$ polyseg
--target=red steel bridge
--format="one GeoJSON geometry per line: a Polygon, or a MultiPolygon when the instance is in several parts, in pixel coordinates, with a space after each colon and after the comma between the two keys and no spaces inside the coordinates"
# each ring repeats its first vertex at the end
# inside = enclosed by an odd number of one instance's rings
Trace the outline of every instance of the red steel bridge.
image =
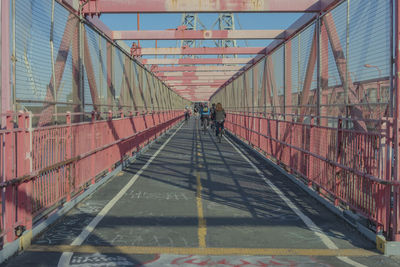
{"type": "Polygon", "coordinates": [[[0,258],[8,266],[301,266],[399,266],[400,244],[400,165],[399,157],[400,99],[400,0],[163,0],[1,0],[1,63],[0,178],[1,196],[0,223],[1,245],[0,258]],[[138,14],[190,13],[300,13],[299,18],[287,28],[270,29],[267,21],[260,22],[258,30],[187,30],[184,25],[171,29],[122,31],[110,29],[101,19],[101,14],[133,13],[138,14]],[[184,109],[200,101],[223,104],[226,114],[223,142],[219,144],[212,129],[202,130],[198,116],[184,122],[184,109]],[[271,40],[267,47],[157,47],[141,47],[140,43],[129,46],[126,42],[138,40],[271,40]]]}

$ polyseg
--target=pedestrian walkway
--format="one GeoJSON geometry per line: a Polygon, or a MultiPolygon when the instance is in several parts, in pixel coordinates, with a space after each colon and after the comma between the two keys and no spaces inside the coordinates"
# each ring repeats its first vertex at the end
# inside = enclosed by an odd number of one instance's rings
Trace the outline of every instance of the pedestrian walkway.
{"type": "Polygon", "coordinates": [[[368,241],[346,223],[310,197],[276,169],[244,147],[225,136],[220,144],[211,129],[205,133],[200,129],[199,121],[193,118],[189,122],[182,124],[160,140],[132,164],[128,166],[35,240],[30,248],[8,262],[4,266],[178,266],[376,266],[399,266],[400,260],[383,256],[374,249],[374,244],[368,241]]]}

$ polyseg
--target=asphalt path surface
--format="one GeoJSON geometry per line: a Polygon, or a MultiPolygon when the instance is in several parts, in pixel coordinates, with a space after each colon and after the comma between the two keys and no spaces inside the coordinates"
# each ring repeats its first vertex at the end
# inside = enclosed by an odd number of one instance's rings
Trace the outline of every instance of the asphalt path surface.
{"type": "Polygon", "coordinates": [[[185,123],[159,140],[145,153],[106,183],[33,241],[32,246],[2,265],[5,266],[213,266],[400,266],[400,258],[382,256],[375,249],[375,245],[364,238],[350,226],[308,195],[272,166],[256,156],[253,152],[226,137],[219,143],[212,130],[201,131],[198,119],[193,118],[185,123]]]}

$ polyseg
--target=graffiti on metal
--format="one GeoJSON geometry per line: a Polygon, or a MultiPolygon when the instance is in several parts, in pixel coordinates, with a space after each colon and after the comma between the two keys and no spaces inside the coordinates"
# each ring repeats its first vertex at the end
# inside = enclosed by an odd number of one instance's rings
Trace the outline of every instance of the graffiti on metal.
{"type": "Polygon", "coordinates": [[[269,256],[203,256],[189,255],[185,256],[179,255],[160,255],[152,262],[147,263],[141,266],[147,267],[164,266],[214,266],[249,267],[258,267],[281,266],[295,266],[297,267],[308,266],[327,267],[331,265],[320,262],[312,257],[300,256],[287,256],[283,257],[269,256]]]}

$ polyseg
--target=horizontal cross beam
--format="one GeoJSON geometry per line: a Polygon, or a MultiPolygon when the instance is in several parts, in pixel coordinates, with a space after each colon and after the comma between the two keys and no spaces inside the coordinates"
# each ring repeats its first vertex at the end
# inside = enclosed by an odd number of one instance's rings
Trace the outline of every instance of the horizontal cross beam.
{"type": "Polygon", "coordinates": [[[331,1],[327,0],[297,0],[293,1],[275,0],[203,0],[149,0],[145,1],[141,0],[90,0],[83,8],[83,12],[87,14],[102,13],[189,13],[195,13],[206,12],[210,13],[223,12],[299,12],[303,13],[308,12],[320,12],[331,1]]]}
{"type": "Polygon", "coordinates": [[[218,71],[237,71],[243,68],[243,66],[234,65],[230,65],[222,66],[216,65],[218,66],[152,66],[152,72],[156,73],[165,72],[199,72],[218,71]]]}
{"type": "Polygon", "coordinates": [[[204,89],[216,89],[220,87],[218,86],[214,86],[216,85],[210,86],[212,85],[204,86],[195,86],[191,85],[189,86],[177,85],[172,87],[174,88],[172,89],[177,90],[190,90],[201,89],[199,88],[204,89]]]}
{"type": "Polygon", "coordinates": [[[177,29],[179,30],[152,30],[144,31],[146,30],[138,31],[112,31],[112,38],[115,40],[219,40],[262,39],[283,39],[287,36],[284,30],[183,30],[177,29]]]}
{"type": "Polygon", "coordinates": [[[201,86],[199,87],[206,86],[220,86],[224,83],[223,82],[219,82],[211,83],[213,82],[199,83],[193,83],[186,81],[187,82],[183,81],[185,82],[173,83],[169,84],[172,86],[201,86]]]}
{"type": "Polygon", "coordinates": [[[156,73],[156,76],[161,78],[166,77],[199,77],[218,76],[219,79],[220,77],[221,76],[226,77],[230,77],[236,74],[238,72],[234,71],[200,71],[196,72],[160,72],[156,73]]]}
{"type": "Polygon", "coordinates": [[[198,76],[200,77],[194,76],[185,76],[179,77],[172,76],[168,77],[158,77],[164,81],[181,81],[185,80],[192,81],[224,81],[228,80],[231,76],[198,76]]]}
{"type": "Polygon", "coordinates": [[[266,49],[263,47],[198,47],[194,48],[186,47],[180,48],[139,48],[133,51],[135,55],[241,55],[262,54],[266,54],[266,49]]]}
{"type": "Polygon", "coordinates": [[[184,65],[205,64],[246,64],[250,61],[254,59],[252,58],[192,58],[172,59],[168,58],[166,59],[142,59],[142,63],[146,65],[155,65],[153,64],[162,65],[184,65]]]}

